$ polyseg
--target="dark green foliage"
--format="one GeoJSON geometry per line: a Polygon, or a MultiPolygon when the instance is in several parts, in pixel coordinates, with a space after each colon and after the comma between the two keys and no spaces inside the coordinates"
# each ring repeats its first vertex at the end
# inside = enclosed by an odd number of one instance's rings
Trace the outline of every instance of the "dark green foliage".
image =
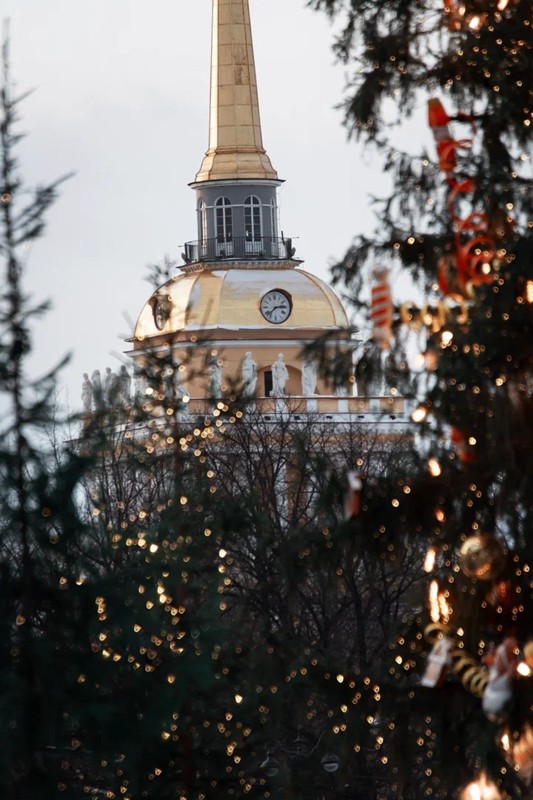
{"type": "MultiPolygon", "coordinates": [[[[420,462],[403,474],[410,491],[394,510],[384,505],[382,524],[396,536],[411,536],[438,549],[436,578],[446,590],[453,610],[448,630],[476,660],[480,669],[488,646],[514,634],[521,646],[533,636],[533,596],[529,570],[533,556],[532,326],[533,307],[525,289],[533,271],[533,185],[530,168],[532,115],[531,62],[533,47],[531,3],[527,0],[499,4],[494,0],[469,0],[454,7],[454,3],[424,0],[371,2],[314,0],[308,5],[344,20],[335,48],[338,57],[353,69],[344,104],[348,132],[374,145],[391,180],[390,196],[374,201],[379,220],[378,237],[358,236],[333,275],[360,312],[365,312],[364,288],[369,279],[368,266],[376,263],[397,267],[396,278],[407,272],[434,308],[443,295],[437,289],[441,257],[455,252],[458,222],[474,212],[482,215],[499,254],[486,281],[477,280],[464,294],[469,319],[451,317],[445,326],[450,338],[444,341],[437,326],[418,333],[418,347],[437,354],[436,372],[414,377],[413,388],[430,413],[419,431],[420,462]],[[450,137],[471,139],[471,147],[458,157],[453,176],[439,169],[435,150],[426,153],[421,140],[408,154],[393,146],[397,128],[433,96],[441,97],[450,117],[464,112],[474,117],[474,125],[465,127],[465,118],[451,122],[450,137]],[[506,567],[492,580],[472,580],[457,568],[457,551],[463,540],[477,531],[493,533],[510,549],[506,567]],[[448,204],[452,182],[472,178],[473,191],[461,195],[452,209],[448,204]],[[429,476],[426,461],[431,456],[440,463],[441,477],[429,476]],[[501,592],[511,592],[511,600],[502,599],[501,592]]],[[[427,786],[435,797],[451,797],[481,766],[499,781],[504,797],[523,798],[531,795],[522,778],[507,766],[499,743],[503,732],[518,736],[531,722],[531,679],[514,679],[513,700],[496,723],[488,721],[479,700],[464,688],[458,675],[450,675],[441,690],[418,689],[399,669],[390,684],[382,713],[397,718],[403,752],[404,798],[413,791],[410,770],[424,756],[431,771],[414,793],[419,798],[427,786]],[[412,701],[410,718],[405,717],[406,697],[412,701]]],[[[429,620],[421,607],[410,615],[412,624],[394,642],[403,661],[411,658],[418,674],[424,670],[428,648],[421,634],[429,620]]],[[[394,327],[397,341],[406,342],[407,330],[397,317],[394,327]]]]}
{"type": "MultiPolygon", "coordinates": [[[[513,250],[518,232],[531,218],[533,193],[526,161],[531,140],[532,108],[530,68],[533,44],[530,2],[519,0],[503,13],[497,11],[495,2],[466,2],[466,15],[482,10],[487,13],[486,23],[478,30],[449,31],[442,0],[359,2],[343,3],[333,0],[314,0],[308,5],[344,19],[344,28],[334,46],[339,57],[353,68],[354,79],[348,84],[344,119],[349,132],[376,145],[383,157],[385,170],[390,172],[393,189],[390,198],[375,203],[382,233],[370,247],[362,240],[357,240],[358,261],[379,258],[397,242],[401,245],[392,252],[418,281],[424,273],[434,277],[436,261],[443,252],[443,238],[450,234],[450,220],[445,208],[444,180],[423,152],[400,153],[394,145],[394,126],[420,108],[440,88],[447,92],[445,104],[450,115],[462,111],[475,116],[477,128],[474,156],[468,160],[468,173],[477,181],[476,203],[492,217],[512,203],[512,216],[518,226],[503,244],[513,250]],[[424,253],[413,263],[411,249],[403,246],[411,234],[424,239],[424,253]]],[[[340,264],[335,274],[353,277],[353,255],[340,264]]],[[[421,123],[426,124],[420,110],[421,123]]]]}

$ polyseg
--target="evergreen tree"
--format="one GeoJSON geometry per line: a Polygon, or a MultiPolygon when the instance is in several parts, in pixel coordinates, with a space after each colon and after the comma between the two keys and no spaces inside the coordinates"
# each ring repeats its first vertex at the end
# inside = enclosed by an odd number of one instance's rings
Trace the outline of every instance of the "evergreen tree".
{"type": "MultiPolygon", "coordinates": [[[[53,404],[56,369],[35,382],[28,376],[27,359],[32,347],[31,324],[46,311],[46,304],[33,306],[23,289],[24,249],[43,233],[46,212],[57,197],[60,180],[31,192],[26,190],[18,174],[15,148],[21,136],[16,130],[18,104],[22,98],[13,98],[8,71],[8,41],[3,45],[3,83],[0,98],[0,251],[4,268],[3,288],[0,298],[0,389],[3,417],[0,435],[1,527],[1,671],[2,677],[0,786],[5,797],[51,796],[52,789],[46,765],[46,747],[55,744],[63,724],[62,713],[66,689],[55,678],[63,668],[63,656],[75,639],[75,602],[70,603],[66,597],[78,576],[72,555],[72,533],[81,530],[72,493],[82,468],[80,459],[72,454],[56,469],[52,468],[50,453],[43,452],[43,437],[54,416],[53,404]]],[[[68,676],[75,665],[69,663],[64,671],[68,676]]]]}
{"type": "MultiPolygon", "coordinates": [[[[511,798],[531,797],[533,768],[532,670],[533,608],[531,565],[533,554],[533,473],[531,416],[533,409],[533,270],[531,150],[532,103],[531,92],[532,20],[529,0],[351,0],[311,0],[310,5],[344,21],[334,49],[352,71],[345,104],[345,122],[351,135],[376,147],[391,178],[391,195],[376,205],[380,223],[376,238],[358,236],[334,275],[358,299],[373,261],[410,276],[429,298],[424,313],[412,308],[397,308],[393,327],[396,339],[405,345],[409,327],[415,328],[418,344],[425,329],[425,372],[412,375],[411,391],[420,404],[412,416],[419,424],[419,465],[402,476],[409,493],[389,494],[400,500],[384,505],[381,526],[402,536],[412,534],[427,547],[428,590],[422,613],[415,608],[406,617],[406,629],[395,639],[396,654],[387,688],[383,687],[380,716],[385,732],[385,747],[403,782],[402,797],[511,798]],[[435,148],[404,153],[394,147],[395,129],[426,103],[435,148]]],[[[369,536],[376,529],[369,519],[369,536]]]]}
{"type": "MultiPolygon", "coordinates": [[[[14,98],[8,72],[8,42],[3,45],[4,78],[0,97],[0,250],[6,274],[0,299],[0,392],[3,414],[0,441],[0,527],[1,723],[0,788],[5,798],[78,798],[82,796],[117,798],[200,796],[207,770],[197,779],[198,750],[193,740],[193,722],[220,722],[220,706],[213,701],[218,640],[216,558],[206,554],[204,542],[187,534],[187,473],[181,466],[178,443],[161,457],[157,419],[139,409],[125,432],[126,410],[99,406],[92,422],[85,412],[81,421],[82,434],[61,445],[47,441],[51,429],[56,439],[63,434],[54,406],[57,368],[36,382],[28,373],[27,360],[32,348],[32,323],[46,311],[48,305],[33,306],[23,290],[24,248],[44,232],[46,212],[57,197],[61,180],[30,192],[20,180],[16,155],[18,106],[23,97],[14,98]]],[[[157,382],[168,366],[162,363],[147,379],[157,382]]],[[[225,742],[220,740],[213,756],[226,758],[225,742]]]]}

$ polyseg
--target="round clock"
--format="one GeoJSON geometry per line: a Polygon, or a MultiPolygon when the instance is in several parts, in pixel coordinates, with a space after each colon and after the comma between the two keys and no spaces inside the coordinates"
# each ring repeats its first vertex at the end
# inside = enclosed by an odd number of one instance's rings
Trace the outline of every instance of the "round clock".
{"type": "Polygon", "coordinates": [[[290,297],[280,290],[271,290],[262,297],[260,304],[260,310],[265,319],[269,322],[277,324],[285,322],[289,318],[292,309],[292,305],[290,297]]]}

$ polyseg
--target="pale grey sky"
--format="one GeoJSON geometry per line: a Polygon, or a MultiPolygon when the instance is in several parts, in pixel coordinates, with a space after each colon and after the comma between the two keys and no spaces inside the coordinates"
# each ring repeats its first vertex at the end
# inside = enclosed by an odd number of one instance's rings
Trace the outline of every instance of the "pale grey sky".
{"type": "MultiPolygon", "coordinates": [[[[20,150],[24,178],[30,186],[75,170],[76,174],[63,188],[61,198],[50,214],[47,235],[29,253],[26,282],[36,299],[52,298],[54,311],[36,329],[37,348],[31,368],[47,367],[67,350],[73,350],[73,360],[62,376],[62,399],[79,408],[82,372],[119,366],[118,355],[128,348],[123,342],[151,291],[145,279],[146,265],[167,255],[178,260],[183,242],[196,239],[195,198],[187,183],[193,179],[207,145],[211,0],[3,0],[1,14],[10,18],[12,73],[20,90],[36,89],[21,107],[22,129],[29,133],[20,150]]],[[[341,101],[345,74],[330,52],[334,33],[325,17],[306,9],[303,0],[250,0],[265,146],[278,173],[286,182],[280,192],[281,226],[287,236],[296,237],[297,255],[305,260],[305,267],[326,280],[330,260],[341,256],[356,233],[373,230],[374,222],[367,194],[380,192],[384,185],[378,164],[356,144],[347,142],[341,112],[333,107],[341,101]]]]}

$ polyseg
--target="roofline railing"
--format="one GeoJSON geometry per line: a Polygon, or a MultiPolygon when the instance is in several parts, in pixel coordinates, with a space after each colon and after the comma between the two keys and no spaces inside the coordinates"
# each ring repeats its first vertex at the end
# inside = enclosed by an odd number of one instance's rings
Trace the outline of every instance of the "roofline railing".
{"type": "Polygon", "coordinates": [[[204,239],[185,243],[182,257],[185,263],[206,262],[234,260],[285,260],[294,258],[295,250],[292,239],[283,237],[263,236],[224,236],[204,239]]]}

